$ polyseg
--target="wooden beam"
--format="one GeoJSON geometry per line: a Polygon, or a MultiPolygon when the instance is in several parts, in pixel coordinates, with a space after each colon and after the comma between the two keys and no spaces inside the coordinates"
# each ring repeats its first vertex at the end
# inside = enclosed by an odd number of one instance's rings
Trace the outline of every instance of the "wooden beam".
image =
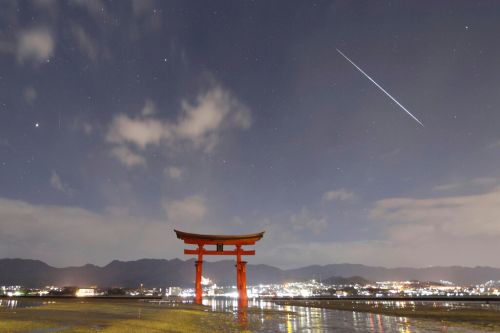
{"type": "MultiPolygon", "coordinates": [[[[222,251],[211,250],[207,250],[203,249],[202,254],[203,255],[237,255],[238,251],[236,250],[222,251]]],[[[199,250],[197,249],[184,249],[184,254],[190,254],[197,255],[199,254],[199,250]]],[[[241,250],[239,251],[240,255],[255,255],[255,250],[241,250]]]]}
{"type": "Polygon", "coordinates": [[[252,240],[256,241],[262,238],[264,234],[264,231],[258,233],[241,235],[213,235],[199,234],[183,232],[178,230],[173,229],[179,239],[198,239],[202,241],[233,241],[252,240]]]}
{"type": "Polygon", "coordinates": [[[210,240],[194,239],[186,238],[182,240],[187,244],[204,245],[215,245],[219,244],[230,245],[254,245],[258,239],[254,239],[234,240],[210,240]]]}

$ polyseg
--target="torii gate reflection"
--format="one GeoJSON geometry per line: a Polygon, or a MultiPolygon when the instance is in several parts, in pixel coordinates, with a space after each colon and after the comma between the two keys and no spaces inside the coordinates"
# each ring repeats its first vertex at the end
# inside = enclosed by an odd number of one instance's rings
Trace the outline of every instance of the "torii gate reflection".
{"type": "Polygon", "coordinates": [[[241,260],[241,255],[255,255],[255,250],[243,250],[242,245],[254,245],[256,241],[260,240],[263,236],[264,232],[245,235],[208,235],[188,233],[176,230],[174,230],[178,238],[184,241],[185,244],[190,244],[197,245],[197,249],[185,249],[183,254],[190,254],[197,255],[196,267],[195,298],[196,303],[201,304],[202,300],[202,288],[201,281],[202,275],[203,255],[236,255],[237,286],[239,297],[239,304],[246,307],[248,300],[246,286],[246,266],[247,262],[241,260]],[[208,250],[203,247],[206,245],[216,245],[216,250],[208,250]],[[224,245],[233,245],[236,247],[232,250],[224,250],[224,245]]]}

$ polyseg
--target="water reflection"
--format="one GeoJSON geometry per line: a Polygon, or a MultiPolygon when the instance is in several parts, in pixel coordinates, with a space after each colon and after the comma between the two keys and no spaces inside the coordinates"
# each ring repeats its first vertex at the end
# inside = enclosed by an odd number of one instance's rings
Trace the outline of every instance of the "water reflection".
{"type": "MultiPolygon", "coordinates": [[[[402,317],[388,316],[379,314],[355,312],[296,306],[280,305],[267,301],[255,299],[249,299],[248,308],[239,308],[237,299],[208,298],[203,300],[203,304],[213,311],[227,311],[232,312],[237,320],[248,330],[254,332],[306,332],[310,333],[329,332],[345,333],[350,332],[378,332],[382,333],[389,332],[411,333],[430,332],[480,332],[469,329],[464,329],[457,327],[450,327],[438,321],[424,320],[402,317]]],[[[407,302],[391,302],[390,306],[406,307],[417,305],[407,302]]],[[[464,304],[460,306],[482,306],[478,304],[464,304]]],[[[442,306],[430,303],[429,306],[442,306]]],[[[379,304],[379,306],[386,306],[389,304],[379,304]]],[[[460,305],[449,305],[455,307],[460,305]]]]}
{"type": "MultiPolygon", "coordinates": [[[[226,298],[205,298],[202,304],[206,306],[205,311],[221,311],[231,313],[242,329],[251,332],[305,332],[309,333],[330,332],[340,333],[363,332],[391,332],[408,333],[431,332],[479,332],[481,331],[454,327],[450,327],[438,321],[417,319],[351,311],[344,311],[321,308],[285,305],[259,299],[249,299],[247,306],[238,303],[238,299],[226,298]]],[[[430,307],[441,307],[445,309],[465,309],[484,308],[500,310],[500,302],[491,304],[468,302],[423,302],[379,301],[373,306],[410,308],[423,306],[430,307]]],[[[39,300],[0,299],[0,309],[6,311],[21,307],[37,306],[55,302],[50,300],[39,300]]],[[[147,302],[156,303],[160,306],[178,307],[181,303],[177,300],[165,299],[147,302]]],[[[367,303],[375,301],[359,301],[367,303]]]]}
{"type": "Polygon", "coordinates": [[[40,301],[34,300],[28,300],[8,299],[0,299],[0,309],[11,310],[17,308],[23,308],[36,306],[40,306],[40,305],[52,303],[51,301],[47,302],[40,301]]]}
{"type": "Polygon", "coordinates": [[[0,307],[10,309],[16,308],[18,304],[18,301],[14,299],[9,299],[5,300],[0,300],[0,307]]]}
{"type": "MultiPolygon", "coordinates": [[[[448,310],[475,309],[483,309],[500,311],[500,302],[496,301],[483,302],[473,301],[403,301],[388,301],[378,300],[374,301],[370,300],[361,300],[357,301],[353,301],[353,303],[358,304],[369,304],[375,307],[389,308],[410,309],[430,307],[436,308],[440,308],[448,310]]],[[[327,305],[330,301],[326,301],[327,305]]]]}

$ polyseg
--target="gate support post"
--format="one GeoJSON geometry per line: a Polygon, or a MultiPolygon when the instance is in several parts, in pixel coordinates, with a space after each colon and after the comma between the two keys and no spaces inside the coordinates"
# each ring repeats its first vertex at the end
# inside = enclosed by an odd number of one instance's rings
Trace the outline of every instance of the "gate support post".
{"type": "Polygon", "coordinates": [[[202,302],[202,286],[201,281],[202,277],[203,255],[203,245],[199,245],[198,248],[198,259],[195,263],[196,270],[195,291],[195,303],[197,304],[201,304],[202,302]]]}
{"type": "Polygon", "coordinates": [[[246,266],[247,262],[241,260],[241,245],[236,245],[237,257],[236,269],[237,271],[237,286],[239,297],[240,302],[244,304],[247,303],[248,297],[247,298],[246,279],[246,266]]]}

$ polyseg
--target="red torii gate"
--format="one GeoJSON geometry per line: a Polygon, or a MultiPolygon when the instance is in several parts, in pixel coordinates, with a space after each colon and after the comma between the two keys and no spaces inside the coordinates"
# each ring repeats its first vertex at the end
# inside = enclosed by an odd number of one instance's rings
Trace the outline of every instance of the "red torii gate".
{"type": "Polygon", "coordinates": [[[260,240],[263,236],[264,232],[245,235],[208,235],[188,233],[180,231],[174,230],[178,238],[183,240],[185,244],[193,244],[198,246],[197,249],[185,249],[183,254],[190,254],[197,255],[196,268],[196,276],[195,289],[196,293],[195,300],[196,303],[201,303],[202,299],[202,290],[201,281],[202,275],[203,255],[236,255],[237,288],[239,295],[239,300],[243,305],[247,302],[246,277],[246,266],[247,262],[241,260],[241,255],[255,255],[255,250],[243,250],[242,245],[254,245],[256,241],[260,240]],[[208,250],[203,247],[206,245],[216,245],[216,250],[208,250]],[[224,245],[235,245],[234,250],[224,250],[224,245]]]}

